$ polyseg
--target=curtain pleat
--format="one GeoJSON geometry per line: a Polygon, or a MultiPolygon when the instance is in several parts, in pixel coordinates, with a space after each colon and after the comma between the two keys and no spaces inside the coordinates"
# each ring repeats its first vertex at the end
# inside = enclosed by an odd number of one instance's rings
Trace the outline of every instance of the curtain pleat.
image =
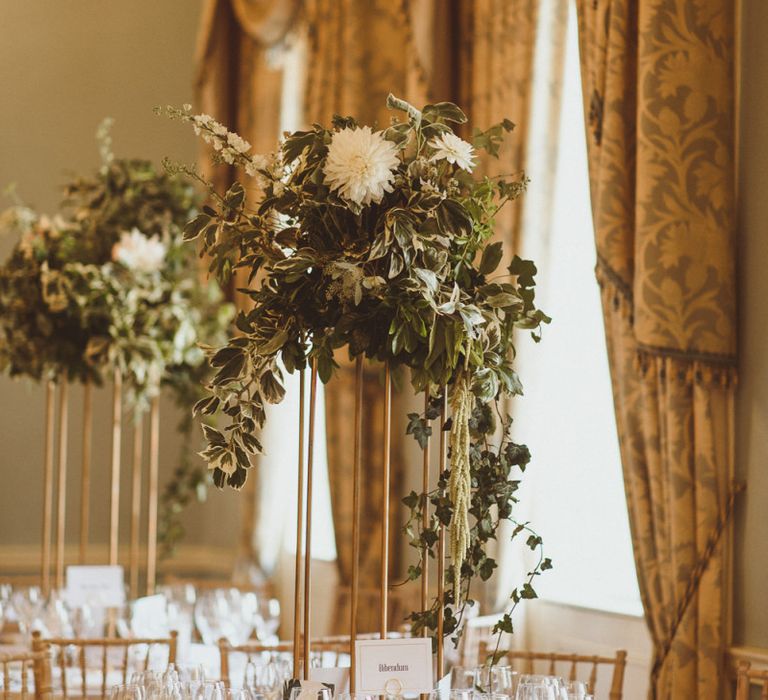
{"type": "Polygon", "coordinates": [[[684,698],[712,699],[724,697],[723,652],[727,641],[725,566],[727,541],[720,539],[675,635],[678,613],[688,596],[692,573],[704,554],[708,541],[725,516],[733,472],[733,397],[736,379],[734,185],[733,7],[726,0],[696,0],[685,4],[671,0],[579,0],[579,27],[590,174],[600,282],[625,483],[639,587],[655,650],[651,697],[661,700],[684,698]]]}

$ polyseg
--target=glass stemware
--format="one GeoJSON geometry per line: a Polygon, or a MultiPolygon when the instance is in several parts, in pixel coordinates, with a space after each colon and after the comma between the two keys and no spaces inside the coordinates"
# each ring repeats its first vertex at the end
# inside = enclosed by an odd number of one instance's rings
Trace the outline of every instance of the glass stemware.
{"type": "Polygon", "coordinates": [[[278,664],[271,662],[261,665],[250,662],[246,665],[244,682],[243,687],[247,688],[257,694],[262,695],[268,698],[275,698],[279,697],[283,683],[282,670],[278,664]]]}
{"type": "Polygon", "coordinates": [[[45,601],[42,595],[41,589],[37,586],[32,586],[14,589],[11,599],[18,619],[20,629],[25,635],[40,627],[40,619],[45,605],[45,601]]]}
{"type": "Polygon", "coordinates": [[[476,668],[474,676],[474,686],[485,693],[505,694],[513,697],[518,683],[519,674],[511,669],[509,665],[495,665],[491,666],[485,665],[476,668]]]}
{"type": "Polygon", "coordinates": [[[204,681],[197,690],[195,700],[224,700],[226,687],[222,681],[204,681]]]}
{"type": "Polygon", "coordinates": [[[120,685],[116,685],[111,689],[110,700],[146,700],[146,694],[142,685],[130,683],[132,684],[120,685]]]}
{"type": "Polygon", "coordinates": [[[460,666],[455,666],[451,669],[450,676],[450,688],[453,690],[458,690],[473,689],[475,685],[476,669],[460,666]]]}
{"type": "Polygon", "coordinates": [[[587,684],[584,682],[576,680],[566,681],[563,683],[563,687],[566,693],[567,700],[585,700],[588,696],[588,692],[587,684]]]}
{"type": "Polygon", "coordinates": [[[206,592],[198,597],[195,607],[195,623],[205,643],[209,645],[216,645],[221,638],[225,638],[233,645],[243,644],[249,637],[253,627],[256,605],[256,594],[242,593],[236,589],[218,589],[206,592]]]}
{"type": "Polygon", "coordinates": [[[553,676],[527,674],[520,676],[519,683],[517,687],[516,700],[540,700],[568,700],[568,696],[563,679],[559,677],[553,676]]]}
{"type": "Polygon", "coordinates": [[[258,639],[263,642],[269,642],[276,638],[276,634],[279,628],[280,622],[280,604],[278,599],[274,598],[265,599],[259,598],[257,602],[257,610],[254,617],[255,626],[258,639]]]}

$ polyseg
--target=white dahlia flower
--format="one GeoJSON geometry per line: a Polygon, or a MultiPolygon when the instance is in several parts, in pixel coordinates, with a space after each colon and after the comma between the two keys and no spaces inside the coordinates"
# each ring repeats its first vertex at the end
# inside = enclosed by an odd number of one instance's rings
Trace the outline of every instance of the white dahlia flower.
{"type": "Polygon", "coordinates": [[[135,227],[129,232],[122,233],[119,241],[112,247],[112,259],[130,269],[146,273],[158,271],[163,265],[166,254],[166,248],[156,235],[150,238],[146,236],[135,227]]]}
{"type": "Polygon", "coordinates": [[[325,179],[329,186],[347,200],[362,205],[380,202],[386,192],[391,192],[395,171],[399,163],[396,146],[384,138],[380,132],[374,132],[367,126],[360,128],[346,128],[333,134],[324,169],[325,179]]]}
{"type": "Polygon", "coordinates": [[[434,152],[429,161],[445,160],[452,164],[454,164],[468,172],[472,171],[475,165],[474,159],[475,155],[473,146],[460,138],[451,132],[445,132],[432,138],[428,143],[428,145],[434,152]]]}

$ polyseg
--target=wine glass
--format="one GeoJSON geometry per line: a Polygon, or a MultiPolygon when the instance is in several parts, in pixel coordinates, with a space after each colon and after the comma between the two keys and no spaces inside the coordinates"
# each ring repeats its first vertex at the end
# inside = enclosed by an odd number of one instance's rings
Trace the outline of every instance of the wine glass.
{"type": "Polygon", "coordinates": [[[520,677],[516,696],[518,700],[522,699],[525,700],[529,697],[538,699],[539,697],[549,700],[567,700],[567,693],[565,689],[563,680],[559,677],[542,675],[527,674],[520,677]],[[545,692],[535,695],[525,695],[533,689],[544,689],[545,692]],[[524,695],[520,695],[522,689],[524,695]]]}
{"type": "Polygon", "coordinates": [[[486,693],[498,693],[513,696],[517,686],[518,677],[518,673],[512,670],[510,666],[506,665],[495,665],[491,666],[486,665],[475,668],[474,686],[486,693]]]}
{"type": "Polygon", "coordinates": [[[254,594],[242,594],[236,589],[218,589],[204,593],[198,597],[195,607],[195,622],[205,643],[209,645],[215,645],[223,636],[233,645],[243,644],[248,638],[253,628],[253,620],[255,609],[256,599],[254,594]]]}
{"type": "Polygon", "coordinates": [[[136,684],[127,684],[123,685],[116,685],[111,689],[110,700],[145,700],[146,696],[143,686],[136,684]]]}
{"type": "Polygon", "coordinates": [[[74,637],[74,631],[71,623],[70,610],[61,591],[53,590],[45,601],[41,610],[39,617],[41,629],[45,635],[55,637],[74,637]]]}
{"type": "Polygon", "coordinates": [[[555,690],[550,686],[545,684],[525,683],[521,683],[518,687],[516,695],[516,700],[556,700],[555,690]]]}
{"type": "Polygon", "coordinates": [[[202,682],[197,690],[195,700],[224,700],[226,687],[223,682],[219,681],[207,680],[202,682]]]}
{"type": "Polygon", "coordinates": [[[476,670],[471,668],[460,666],[455,666],[451,669],[450,678],[450,688],[453,690],[473,689],[475,685],[476,670]]]}
{"type": "Polygon", "coordinates": [[[275,638],[280,624],[280,604],[278,599],[274,598],[265,599],[259,598],[257,602],[257,610],[255,616],[255,624],[257,632],[257,636],[260,641],[267,642],[275,638]]]}
{"type": "Polygon", "coordinates": [[[28,634],[39,627],[41,623],[40,619],[42,615],[45,603],[40,587],[36,586],[29,586],[15,589],[12,594],[12,603],[17,615],[20,629],[24,634],[28,634]]]}
{"type": "Polygon", "coordinates": [[[568,700],[584,700],[587,696],[587,685],[585,682],[576,680],[572,680],[563,682],[563,686],[568,700]]]}
{"type": "Polygon", "coordinates": [[[262,665],[260,665],[249,662],[246,666],[244,684],[243,686],[256,693],[271,698],[278,696],[283,682],[281,668],[276,664],[272,662],[262,665]]]}
{"type": "Polygon", "coordinates": [[[224,693],[223,700],[253,700],[253,695],[251,691],[247,688],[243,687],[238,689],[226,688],[224,693]]]}

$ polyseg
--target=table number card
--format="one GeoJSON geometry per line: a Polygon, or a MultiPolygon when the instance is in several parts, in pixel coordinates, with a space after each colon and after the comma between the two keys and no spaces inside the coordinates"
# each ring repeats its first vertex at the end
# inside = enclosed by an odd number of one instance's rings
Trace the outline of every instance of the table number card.
{"type": "Polygon", "coordinates": [[[356,668],[356,691],[362,693],[399,695],[403,693],[427,693],[433,691],[432,647],[431,638],[407,638],[387,640],[356,640],[357,663],[356,668]]]}
{"type": "Polygon", "coordinates": [[[66,570],[66,594],[68,603],[75,608],[86,604],[96,607],[115,607],[125,604],[125,591],[123,566],[68,566],[66,570]]]}

